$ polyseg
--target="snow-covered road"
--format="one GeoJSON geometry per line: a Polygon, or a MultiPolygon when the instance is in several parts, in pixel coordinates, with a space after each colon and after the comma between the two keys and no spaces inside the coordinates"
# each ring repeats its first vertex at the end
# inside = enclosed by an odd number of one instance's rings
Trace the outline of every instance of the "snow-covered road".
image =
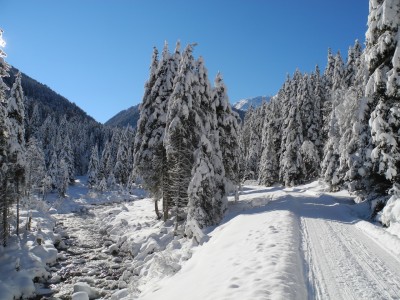
{"type": "Polygon", "coordinates": [[[400,262],[392,254],[354,225],[359,222],[365,222],[344,211],[337,198],[326,199],[322,202],[320,198],[310,198],[311,201],[302,201],[302,207],[301,212],[306,213],[301,216],[301,221],[303,236],[303,247],[309,271],[310,292],[309,299],[400,299],[400,262]]]}
{"type": "Polygon", "coordinates": [[[194,299],[400,299],[400,259],[388,246],[398,245],[399,240],[395,235],[385,239],[386,245],[377,242],[375,237],[383,235],[388,236],[387,231],[362,220],[358,216],[366,211],[366,207],[354,205],[350,197],[344,192],[333,194],[325,193],[317,182],[306,186],[289,189],[276,188],[246,187],[238,203],[232,203],[223,224],[210,231],[211,240],[195,250],[193,256],[177,274],[147,288],[143,293],[141,299],[179,299],[183,297],[194,299]]]}

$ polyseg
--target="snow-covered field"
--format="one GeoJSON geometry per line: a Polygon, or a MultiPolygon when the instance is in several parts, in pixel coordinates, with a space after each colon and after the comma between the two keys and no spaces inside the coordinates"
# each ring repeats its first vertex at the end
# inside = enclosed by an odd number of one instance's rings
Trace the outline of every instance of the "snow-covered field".
{"type": "Polygon", "coordinates": [[[0,300],[38,293],[62,299],[169,299],[393,299],[400,299],[400,239],[395,227],[388,230],[362,219],[368,215],[368,207],[364,204],[355,205],[347,192],[331,193],[324,192],[325,187],[317,182],[295,188],[244,186],[238,202],[230,201],[226,216],[221,225],[203,230],[211,238],[200,246],[195,242],[173,234],[173,224],[156,220],[153,201],[141,190],[137,189],[133,194],[117,192],[101,194],[90,193],[84,183],[84,178],[80,178],[69,190],[69,196],[62,200],[50,197],[48,206],[43,207],[44,212],[34,211],[33,231],[25,233],[17,247],[0,248],[0,269],[8,271],[0,273],[0,300]],[[36,241],[39,234],[45,242],[38,246],[36,241]],[[19,256],[20,269],[15,270],[19,256]],[[58,253],[53,243],[57,243],[58,253]],[[36,277],[36,285],[31,281],[36,277]]]}

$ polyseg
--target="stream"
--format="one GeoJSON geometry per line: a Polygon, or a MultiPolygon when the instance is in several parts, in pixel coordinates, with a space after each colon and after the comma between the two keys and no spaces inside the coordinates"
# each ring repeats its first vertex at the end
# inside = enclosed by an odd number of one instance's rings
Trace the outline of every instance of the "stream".
{"type": "Polygon", "coordinates": [[[57,214],[53,215],[57,221],[54,232],[61,235],[62,241],[57,246],[59,253],[57,263],[49,268],[53,277],[41,286],[52,291],[51,295],[37,297],[36,299],[70,299],[74,291],[74,284],[78,282],[84,282],[96,290],[96,298],[100,298],[109,299],[113,293],[118,290],[126,287],[125,282],[119,280],[126,268],[123,265],[129,265],[133,258],[129,252],[117,251],[113,251],[113,245],[118,242],[114,240],[108,235],[106,230],[102,230],[100,226],[101,222],[98,216],[108,210],[120,207],[122,204],[116,204],[93,205],[85,206],[82,212],[65,214],[57,214]]]}

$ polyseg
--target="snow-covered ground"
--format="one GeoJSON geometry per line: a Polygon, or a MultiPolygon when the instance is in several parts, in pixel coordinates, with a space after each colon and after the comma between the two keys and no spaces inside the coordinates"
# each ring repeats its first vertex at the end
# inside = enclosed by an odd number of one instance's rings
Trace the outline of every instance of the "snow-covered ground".
{"type": "Polygon", "coordinates": [[[21,211],[21,216],[20,234],[18,238],[15,234],[10,237],[7,248],[0,246],[0,299],[4,300],[26,298],[37,293],[48,293],[49,289],[43,288],[43,284],[47,279],[51,277],[50,266],[56,263],[58,252],[54,245],[55,242],[60,240],[60,236],[52,232],[56,221],[49,214],[43,211],[50,208],[37,201],[36,209],[32,210],[30,214],[32,217],[31,227],[29,231],[25,229],[28,218],[28,213],[25,209],[21,211]]]}
{"type": "Polygon", "coordinates": [[[159,221],[155,218],[153,201],[139,188],[133,194],[118,192],[99,194],[89,192],[85,185],[85,179],[81,178],[70,188],[67,199],[59,200],[55,197],[48,197],[49,205],[33,213],[33,230],[24,235],[17,247],[1,249],[0,261],[1,269],[8,271],[0,273],[0,299],[6,299],[39,293],[62,299],[184,299],[400,299],[400,239],[395,227],[388,230],[364,220],[368,215],[368,207],[364,204],[355,204],[346,192],[332,193],[324,192],[325,187],[317,182],[295,188],[244,186],[238,202],[230,201],[226,216],[221,225],[203,230],[211,238],[199,247],[196,242],[173,234],[173,223],[159,221]],[[37,245],[37,236],[42,236],[44,243],[37,245]],[[19,256],[20,269],[15,270],[19,256]],[[36,277],[38,282],[34,285],[32,279],[36,277]],[[59,252],[54,248],[56,242],[59,252]]]}
{"type": "Polygon", "coordinates": [[[192,257],[175,276],[168,278],[149,286],[140,299],[178,299],[182,298],[199,299],[400,299],[400,281],[399,238],[382,228],[362,220],[369,212],[365,204],[355,205],[350,196],[346,192],[332,193],[325,193],[323,186],[315,182],[311,184],[294,188],[265,188],[247,185],[238,203],[231,203],[229,211],[223,223],[209,233],[211,237],[209,242],[195,249],[192,257]]]}

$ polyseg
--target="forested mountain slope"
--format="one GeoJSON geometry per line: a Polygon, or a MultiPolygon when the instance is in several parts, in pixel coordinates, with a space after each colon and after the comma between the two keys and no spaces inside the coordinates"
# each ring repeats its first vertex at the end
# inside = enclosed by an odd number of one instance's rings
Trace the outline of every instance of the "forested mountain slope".
{"type": "MultiPolygon", "coordinates": [[[[24,94],[27,98],[26,102],[28,111],[29,113],[35,104],[40,104],[43,116],[47,116],[50,114],[56,116],[58,120],[62,115],[66,115],[67,119],[73,118],[78,118],[83,121],[97,123],[96,121],[74,103],[55,92],[49,87],[39,82],[25,74],[21,72],[22,76],[22,86],[24,94]]],[[[9,77],[4,77],[4,82],[10,87],[15,80],[15,77],[19,70],[13,67],[9,70],[9,77]]]]}
{"type": "Polygon", "coordinates": [[[129,125],[134,128],[137,126],[137,122],[139,119],[140,114],[139,109],[140,105],[136,105],[120,112],[111,118],[106,122],[105,121],[105,125],[117,127],[125,127],[129,125]]]}
{"type": "MultiPolygon", "coordinates": [[[[105,125],[115,127],[119,127],[123,128],[127,126],[128,125],[132,127],[132,128],[136,128],[140,115],[139,106],[141,105],[136,105],[129,108],[118,113],[107,121],[106,120],[105,125]]],[[[238,109],[233,106],[232,105],[232,110],[238,114],[240,116],[241,120],[243,120],[246,113],[246,111],[244,110],[238,109]]]]}

